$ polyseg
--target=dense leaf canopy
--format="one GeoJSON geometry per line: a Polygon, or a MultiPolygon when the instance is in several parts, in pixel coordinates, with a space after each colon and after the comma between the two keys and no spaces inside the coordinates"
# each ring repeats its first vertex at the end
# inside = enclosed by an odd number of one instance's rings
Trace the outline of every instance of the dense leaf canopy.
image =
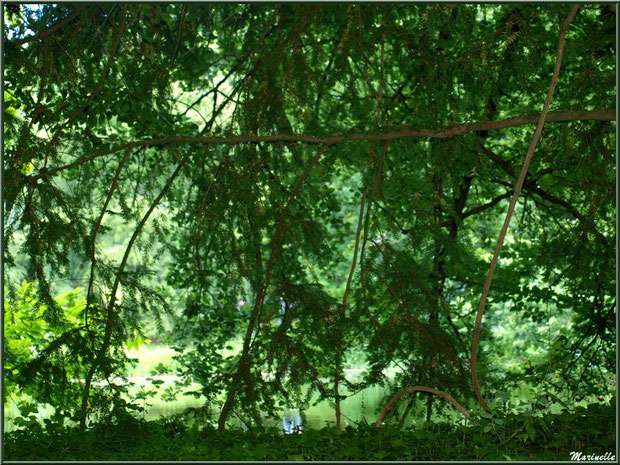
{"type": "MultiPolygon", "coordinates": [[[[4,254],[6,291],[13,303],[5,308],[5,324],[20,314],[24,337],[5,330],[4,348],[7,386],[18,386],[79,418],[118,407],[121,387],[112,380],[124,372],[126,342],[147,332],[178,346],[183,378],[201,385],[201,395],[221,404],[220,427],[237,407],[255,419],[285,403],[306,406],[314,393],[338,406],[348,394],[381,383],[395,392],[415,384],[446,392],[463,404],[472,398],[470,350],[476,311],[489,264],[518,174],[538,122],[557,58],[558,32],[572,5],[274,4],[59,4],[4,6],[4,254]],[[362,379],[353,379],[342,370],[354,355],[364,359],[368,368],[362,379]],[[81,286],[83,294],[53,298],[68,287],[81,286]],[[219,350],[234,342],[240,349],[228,357],[219,350]],[[44,379],[55,379],[55,389],[36,389],[44,379]]],[[[510,225],[483,319],[478,373],[487,397],[518,379],[545,379],[545,389],[568,394],[609,393],[615,358],[615,9],[607,5],[582,5],[567,30],[564,54],[551,106],[510,225]]]]}

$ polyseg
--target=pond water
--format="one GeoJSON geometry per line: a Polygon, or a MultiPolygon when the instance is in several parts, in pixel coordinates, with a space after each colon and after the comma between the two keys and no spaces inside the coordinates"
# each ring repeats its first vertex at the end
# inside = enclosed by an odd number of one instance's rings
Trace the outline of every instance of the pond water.
{"type": "MultiPolygon", "coordinates": [[[[265,424],[271,426],[280,426],[286,433],[299,432],[306,428],[316,429],[335,425],[335,411],[328,401],[322,401],[317,404],[309,407],[302,412],[294,407],[283,409],[279,419],[265,418],[265,424]]],[[[341,402],[342,421],[343,426],[363,421],[374,423],[377,419],[384,402],[383,397],[384,389],[378,386],[365,389],[355,394],[341,402]]],[[[160,418],[182,413],[189,408],[199,408],[204,406],[204,399],[187,396],[178,396],[176,400],[168,402],[161,399],[161,393],[169,386],[173,386],[176,377],[172,376],[158,377],[164,381],[159,387],[158,395],[148,399],[142,403],[143,411],[137,415],[147,420],[155,420],[160,418]]],[[[6,433],[16,429],[13,419],[20,414],[14,403],[5,408],[4,425],[6,433]]],[[[136,384],[130,388],[130,394],[134,395],[141,390],[143,385],[146,390],[152,387],[145,377],[137,377],[129,379],[136,384]]],[[[42,421],[53,413],[51,406],[41,405],[37,417],[42,421]]],[[[201,421],[208,421],[216,425],[219,412],[216,407],[211,414],[204,413],[201,421]]],[[[229,424],[238,427],[247,428],[244,422],[234,415],[229,418],[229,424]]],[[[407,422],[409,423],[416,414],[412,412],[407,422]]]]}
{"type": "MultiPolygon", "coordinates": [[[[282,419],[264,418],[265,424],[272,426],[281,425],[284,432],[291,432],[296,429],[311,428],[315,429],[335,425],[335,411],[328,401],[321,401],[315,405],[311,405],[302,412],[297,408],[292,407],[282,410],[282,419]]],[[[382,401],[384,392],[383,388],[377,386],[368,388],[355,394],[341,402],[342,424],[344,426],[362,421],[375,422],[383,405],[382,401]]],[[[144,418],[150,420],[173,415],[182,412],[191,407],[198,408],[203,406],[203,400],[190,397],[182,397],[173,402],[153,401],[151,406],[145,409],[144,418]]],[[[247,426],[241,420],[232,414],[229,419],[229,424],[244,428],[247,426]]],[[[216,409],[207,419],[216,424],[219,413],[216,409]]],[[[317,399],[318,393],[313,400],[313,402],[317,399]]]]}
{"type": "MultiPolygon", "coordinates": [[[[173,359],[176,352],[167,346],[142,346],[139,350],[126,353],[131,358],[137,360],[138,364],[128,371],[128,380],[133,384],[129,389],[129,397],[135,399],[142,389],[147,390],[155,388],[147,379],[160,363],[168,367],[167,374],[175,371],[175,363],[173,359]]],[[[286,433],[309,428],[316,429],[335,425],[335,412],[329,401],[322,401],[315,405],[311,405],[301,413],[296,404],[282,410],[280,418],[264,418],[265,425],[281,427],[286,433]]],[[[167,387],[174,387],[175,375],[163,374],[149,377],[164,382],[157,388],[158,394],[138,404],[144,409],[137,415],[149,421],[181,413],[190,408],[199,408],[205,406],[205,399],[181,394],[173,402],[167,402],[162,399],[162,394],[167,387]]],[[[341,402],[342,426],[365,421],[371,424],[375,422],[386,401],[383,388],[379,386],[372,386],[346,399],[341,402]]],[[[20,414],[15,404],[9,404],[4,411],[4,429],[8,432],[17,428],[12,420],[20,414]]],[[[418,402],[408,417],[407,424],[422,423],[425,418],[424,404],[418,402]]],[[[216,425],[220,409],[215,405],[211,410],[211,414],[201,413],[198,420],[202,422],[208,421],[216,425]]],[[[352,366],[344,370],[348,380],[358,381],[364,368],[352,366]]],[[[52,415],[54,410],[51,406],[41,405],[37,417],[42,421],[52,415]]],[[[246,428],[246,424],[233,414],[228,419],[229,425],[246,428]]],[[[221,350],[222,356],[228,356],[239,350],[240,342],[231,349],[221,350]]],[[[403,399],[395,407],[402,411],[407,401],[403,399]]],[[[387,378],[392,378],[396,371],[391,368],[386,371],[387,378]]],[[[196,384],[188,388],[192,390],[199,390],[200,386],[196,384]]],[[[451,419],[452,412],[448,410],[447,415],[451,419]]],[[[313,402],[319,397],[316,393],[313,402]]],[[[459,418],[455,412],[454,419],[459,418]]]]}

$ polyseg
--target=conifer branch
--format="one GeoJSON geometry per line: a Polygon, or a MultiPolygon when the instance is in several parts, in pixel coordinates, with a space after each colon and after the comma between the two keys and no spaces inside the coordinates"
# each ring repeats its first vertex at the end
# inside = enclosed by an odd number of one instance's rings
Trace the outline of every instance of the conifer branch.
{"type": "Polygon", "coordinates": [[[105,357],[111,341],[112,331],[114,323],[116,299],[116,294],[122,278],[122,276],[134,243],[151,215],[159,203],[169,190],[184,164],[184,161],[181,161],[160,192],[140,221],[136,227],[130,239],[121,262],[116,273],[116,278],[110,294],[110,300],[107,311],[104,339],[101,347],[86,376],[82,399],[80,423],[80,429],[84,432],[86,425],[86,413],[92,380],[95,373],[100,366],[102,361],[105,357]]]}
{"type": "MultiPolygon", "coordinates": [[[[324,144],[306,167],[303,173],[298,179],[292,192],[284,206],[277,222],[271,244],[271,251],[267,262],[265,274],[261,283],[259,283],[259,288],[245,333],[243,343],[242,352],[222,409],[218,421],[218,430],[224,430],[227,418],[230,412],[233,407],[240,379],[250,369],[248,364],[251,349],[254,339],[252,338],[256,325],[260,323],[260,317],[266,295],[271,279],[272,267],[278,250],[284,235],[284,229],[289,209],[301,190],[303,184],[318,161],[324,152],[330,145],[324,144]]],[[[256,337],[259,331],[257,330],[255,336],[256,337]]]]}
{"type": "Polygon", "coordinates": [[[87,329],[89,327],[88,320],[88,314],[92,301],[92,289],[94,284],[96,257],[96,238],[111,199],[115,190],[122,170],[129,157],[131,150],[129,149],[125,151],[124,157],[120,161],[113,179],[112,179],[110,187],[99,217],[93,227],[91,235],[91,267],[87,293],[87,300],[84,315],[84,324],[87,329]]]}
{"type": "Polygon", "coordinates": [[[490,201],[486,203],[473,208],[466,211],[461,215],[461,219],[464,219],[468,217],[476,214],[493,207],[494,206],[504,199],[512,196],[512,192],[509,191],[494,198],[490,201]]]}
{"type": "Polygon", "coordinates": [[[358,219],[358,223],[357,227],[355,244],[353,257],[347,282],[343,298],[343,309],[346,309],[347,303],[347,299],[350,288],[356,265],[356,263],[362,226],[364,213],[364,207],[366,196],[366,189],[364,189],[362,195],[360,207],[360,211],[358,219]]]}
{"type": "Polygon", "coordinates": [[[52,138],[47,144],[44,150],[48,154],[50,150],[59,140],[63,130],[75,121],[75,120],[88,106],[97,96],[102,91],[104,82],[108,75],[112,64],[119,49],[120,41],[125,29],[125,24],[127,13],[127,5],[125,5],[118,33],[113,47],[101,76],[96,86],[85,101],[84,103],[74,110],[65,123],[63,123],[52,138]]]}

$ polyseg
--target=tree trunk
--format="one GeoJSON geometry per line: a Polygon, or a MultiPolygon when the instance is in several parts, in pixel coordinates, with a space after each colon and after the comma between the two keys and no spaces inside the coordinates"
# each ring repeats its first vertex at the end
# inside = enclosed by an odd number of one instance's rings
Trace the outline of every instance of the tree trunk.
{"type": "Polygon", "coordinates": [[[228,392],[226,399],[219,416],[218,421],[218,430],[221,431],[225,430],[226,424],[227,419],[234,405],[234,401],[236,393],[237,379],[238,379],[236,375],[231,386],[228,392]]]}
{"type": "Polygon", "coordinates": [[[236,395],[242,375],[249,370],[249,359],[251,342],[254,329],[257,321],[260,308],[262,308],[262,301],[264,297],[264,292],[262,287],[260,292],[256,299],[244,338],[242,353],[227,394],[226,399],[219,416],[218,421],[218,430],[225,430],[226,422],[229,415],[233,408],[236,395]]]}
{"type": "Polygon", "coordinates": [[[338,353],[336,363],[334,382],[335,409],[336,421],[336,428],[341,429],[341,411],[339,390],[340,370],[340,363],[341,365],[340,357],[340,353],[338,353]]]}
{"type": "Polygon", "coordinates": [[[429,422],[431,421],[432,411],[433,398],[430,395],[427,400],[427,404],[426,421],[429,422]]]}
{"type": "Polygon", "coordinates": [[[413,392],[404,412],[399,422],[399,426],[404,426],[404,424],[409,414],[415,403],[415,392],[413,392]]]}

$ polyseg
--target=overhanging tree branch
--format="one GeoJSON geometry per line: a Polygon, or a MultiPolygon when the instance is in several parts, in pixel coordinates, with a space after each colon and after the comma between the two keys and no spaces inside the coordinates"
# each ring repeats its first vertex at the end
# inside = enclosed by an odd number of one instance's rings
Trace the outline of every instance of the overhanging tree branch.
{"type": "MultiPolygon", "coordinates": [[[[536,184],[536,182],[530,179],[526,178],[523,186],[525,189],[537,194],[542,198],[552,203],[557,204],[562,206],[577,219],[579,220],[583,219],[583,215],[577,211],[575,207],[568,202],[545,191],[536,184]]],[[[487,148],[482,145],[482,148],[486,155],[498,166],[505,172],[511,176],[515,175],[514,170],[510,163],[499,156],[487,148]]]]}
{"type": "Polygon", "coordinates": [[[127,4],[123,10],[123,14],[117,37],[116,37],[112,52],[109,55],[107,62],[100,78],[95,88],[81,105],[73,111],[65,123],[63,123],[52,138],[47,144],[44,150],[48,153],[50,150],[59,140],[63,130],[73,122],[88,106],[97,96],[103,88],[103,84],[109,73],[112,64],[119,49],[120,41],[125,29],[125,24],[127,13],[127,4]]]}
{"type": "Polygon", "coordinates": [[[476,214],[493,207],[503,199],[511,197],[512,193],[511,192],[507,192],[494,198],[490,201],[486,203],[473,208],[466,211],[461,215],[461,219],[463,219],[476,214]]]}
{"type": "Polygon", "coordinates": [[[21,370],[25,373],[36,371],[38,368],[47,357],[56,350],[67,343],[74,335],[79,333],[83,329],[87,329],[86,326],[79,326],[67,331],[49,343],[47,347],[41,350],[37,357],[25,364],[25,367],[21,370]]]}
{"type": "MultiPolygon", "coordinates": [[[[540,118],[541,114],[529,114],[498,121],[489,121],[477,123],[466,123],[441,129],[413,128],[404,128],[397,130],[375,133],[357,133],[326,136],[321,137],[301,134],[276,134],[260,136],[249,135],[243,136],[206,137],[198,136],[182,136],[135,141],[117,145],[109,149],[99,151],[70,163],[47,171],[51,174],[78,166],[97,158],[111,154],[128,148],[183,143],[236,145],[245,143],[278,142],[297,142],[332,145],[344,141],[389,141],[406,138],[449,138],[468,133],[486,130],[499,130],[512,127],[535,124],[540,118]]],[[[546,122],[595,121],[616,121],[615,110],[595,110],[593,111],[577,111],[547,112],[546,122]]]]}

